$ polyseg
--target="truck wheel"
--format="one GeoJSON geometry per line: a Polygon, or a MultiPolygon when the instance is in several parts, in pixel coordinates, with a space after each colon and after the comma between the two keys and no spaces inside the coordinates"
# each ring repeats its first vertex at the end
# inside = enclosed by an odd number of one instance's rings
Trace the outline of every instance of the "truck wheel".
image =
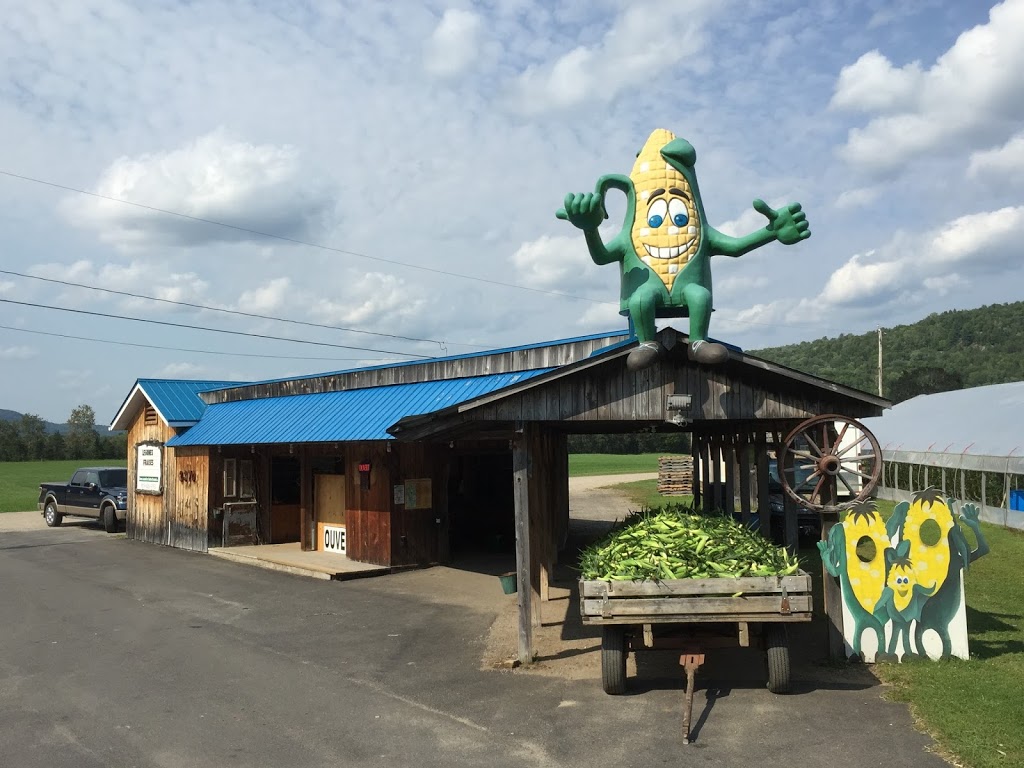
{"type": "Polygon", "coordinates": [[[601,662],[603,691],[611,695],[620,695],[624,693],[626,688],[626,659],[625,636],[624,627],[612,625],[603,627],[601,662]]]}
{"type": "Polygon", "coordinates": [[[109,504],[103,507],[102,519],[104,530],[108,533],[116,533],[118,528],[118,523],[115,508],[109,504]]]}
{"type": "Polygon", "coordinates": [[[786,628],[780,624],[769,624],[765,632],[768,673],[768,680],[767,687],[770,692],[777,694],[790,693],[791,687],[790,656],[786,628]]]}
{"type": "Polygon", "coordinates": [[[44,509],[44,519],[48,527],[57,527],[61,525],[64,516],[58,511],[55,502],[51,500],[47,500],[44,509]]]}

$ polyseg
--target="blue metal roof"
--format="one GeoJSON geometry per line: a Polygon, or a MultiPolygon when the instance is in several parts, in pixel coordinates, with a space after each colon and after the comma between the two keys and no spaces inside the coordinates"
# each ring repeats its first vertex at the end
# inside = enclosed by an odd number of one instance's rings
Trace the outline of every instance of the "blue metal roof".
{"type": "Polygon", "coordinates": [[[173,426],[198,422],[206,409],[206,404],[197,394],[201,392],[226,386],[237,386],[241,383],[216,380],[189,380],[139,379],[138,385],[153,405],[169,424],[173,426]]]}
{"type": "MultiPolygon", "coordinates": [[[[447,361],[452,361],[541,348],[592,340],[597,340],[630,334],[629,328],[575,337],[527,344],[511,347],[484,350],[479,352],[433,358],[426,358],[358,368],[354,368],[285,378],[250,382],[246,382],[247,385],[255,385],[268,384],[286,381],[296,381],[327,376],[333,376],[362,371],[379,370],[447,361]]],[[[221,388],[229,388],[231,384],[227,383],[221,388]]],[[[635,339],[631,336],[624,344],[635,339]]],[[[597,350],[595,354],[605,350],[597,350]]]]}
{"type": "Polygon", "coordinates": [[[392,439],[386,430],[403,417],[430,413],[508,387],[552,370],[546,368],[520,372],[358,389],[324,393],[257,399],[215,404],[208,407],[197,425],[168,441],[168,446],[294,443],[392,439]]]}

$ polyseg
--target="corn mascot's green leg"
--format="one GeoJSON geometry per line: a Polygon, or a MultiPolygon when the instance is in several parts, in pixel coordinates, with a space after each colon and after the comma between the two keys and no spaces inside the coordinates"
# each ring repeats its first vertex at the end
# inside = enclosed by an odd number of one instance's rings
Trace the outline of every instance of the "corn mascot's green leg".
{"type": "Polygon", "coordinates": [[[776,210],[756,199],[752,206],[769,220],[765,227],[741,238],[721,234],[707,223],[694,168],[697,153],[690,143],[663,129],[656,129],[638,154],[630,176],[613,174],[600,177],[593,193],[566,194],[563,207],[555,214],[583,231],[592,260],[599,265],[618,262],[621,270],[620,312],[631,318],[639,343],[626,360],[630,369],[638,370],[653,364],[662,351],[656,339],[656,317],[690,316],[690,358],[702,364],[719,364],[729,357],[725,347],[707,339],[713,302],[710,263],[712,255],[739,256],[775,240],[790,245],[810,237],[809,226],[798,202],[776,210]],[[597,230],[606,217],[604,201],[608,191],[614,189],[625,193],[627,206],[622,228],[613,240],[605,243],[597,230]]]}

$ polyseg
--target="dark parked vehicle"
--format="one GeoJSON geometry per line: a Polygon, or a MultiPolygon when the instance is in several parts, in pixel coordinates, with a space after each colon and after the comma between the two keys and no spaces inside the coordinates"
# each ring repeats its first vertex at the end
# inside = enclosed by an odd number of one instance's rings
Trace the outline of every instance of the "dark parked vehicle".
{"type": "Polygon", "coordinates": [[[105,530],[110,533],[116,532],[126,515],[127,501],[127,469],[122,467],[88,467],[77,470],[69,483],[41,483],[38,504],[48,527],[60,526],[65,516],[93,518],[102,521],[105,530]]]}

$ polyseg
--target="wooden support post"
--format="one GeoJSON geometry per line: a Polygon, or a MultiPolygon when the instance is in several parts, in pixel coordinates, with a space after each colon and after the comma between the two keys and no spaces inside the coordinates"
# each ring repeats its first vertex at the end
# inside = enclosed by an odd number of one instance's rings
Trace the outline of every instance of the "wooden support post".
{"type": "Polygon", "coordinates": [[[741,516],[741,520],[744,526],[749,526],[751,511],[750,442],[750,435],[745,433],[740,435],[737,450],[739,462],[739,489],[741,516]]]}
{"type": "Polygon", "coordinates": [[[314,509],[312,463],[306,444],[299,447],[300,477],[300,547],[304,552],[315,548],[314,542],[316,535],[316,525],[314,519],[314,509]]]}
{"type": "Polygon", "coordinates": [[[722,502],[723,510],[730,516],[734,513],[736,488],[735,480],[736,470],[736,436],[729,435],[724,438],[723,447],[724,479],[724,492],[722,502]]]}
{"type": "Polygon", "coordinates": [[[761,535],[767,538],[771,538],[770,530],[771,518],[769,487],[769,466],[767,450],[766,436],[764,432],[758,432],[755,437],[755,455],[757,498],[757,506],[759,518],[759,528],[761,535]]]}
{"type": "Polygon", "coordinates": [[[704,507],[705,511],[710,511],[721,507],[721,474],[720,470],[721,452],[721,437],[717,435],[711,437],[710,444],[709,466],[710,470],[710,488],[705,490],[708,497],[704,507]]]}
{"type": "Polygon", "coordinates": [[[534,656],[533,633],[533,596],[531,566],[532,562],[531,551],[529,494],[530,486],[530,454],[528,437],[533,425],[517,422],[513,441],[513,472],[516,542],[518,623],[518,657],[521,663],[531,663],[534,656]]]}
{"type": "MultiPolygon", "coordinates": [[[[824,608],[828,623],[828,645],[830,658],[837,660],[845,659],[844,623],[842,594],[839,580],[828,573],[822,564],[824,608]]],[[[823,487],[821,502],[823,506],[835,505],[837,498],[837,485],[834,477],[828,477],[823,487]]],[[[822,513],[822,541],[826,540],[832,527],[840,522],[838,513],[822,513]]],[[[834,427],[829,426],[829,445],[834,444],[836,437],[834,427]]]]}
{"type": "Polygon", "coordinates": [[[702,489],[701,485],[702,469],[704,465],[703,442],[701,436],[695,432],[691,432],[691,444],[692,466],[691,484],[694,509],[700,508],[702,503],[702,489]]]}
{"type": "Polygon", "coordinates": [[[704,435],[702,439],[701,448],[701,493],[702,507],[705,512],[710,511],[712,503],[711,482],[711,443],[708,436],[704,435]]]}

